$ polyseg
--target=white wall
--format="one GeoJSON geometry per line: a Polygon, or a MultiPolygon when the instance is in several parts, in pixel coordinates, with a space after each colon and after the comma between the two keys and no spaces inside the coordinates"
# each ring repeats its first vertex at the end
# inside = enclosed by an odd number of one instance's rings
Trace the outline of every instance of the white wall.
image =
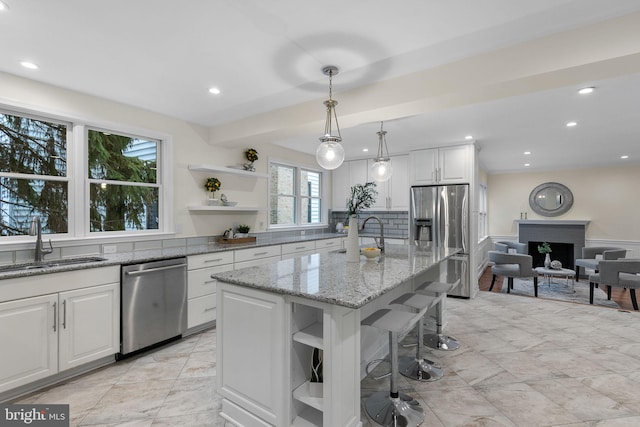
{"type": "Polygon", "coordinates": [[[488,176],[488,200],[489,232],[491,236],[517,236],[515,220],[520,218],[520,212],[527,212],[528,219],[550,219],[536,214],[529,207],[528,200],[530,192],[538,185],[547,182],[558,182],[568,187],[574,195],[574,206],[565,214],[551,219],[590,220],[587,230],[587,242],[594,241],[640,242],[640,204],[639,199],[640,165],[636,164],[616,167],[581,169],[527,173],[497,174],[488,176]]]}
{"type": "MultiPolygon", "coordinates": [[[[233,148],[210,145],[208,128],[145,110],[52,86],[0,72],[0,104],[25,108],[38,112],[54,114],[71,119],[85,120],[94,123],[118,125],[170,135],[173,142],[174,188],[174,219],[178,237],[202,236],[220,234],[226,229],[238,223],[246,223],[252,226],[252,231],[265,231],[267,224],[267,211],[256,214],[191,213],[187,210],[189,205],[203,204],[207,196],[204,186],[204,179],[208,176],[217,176],[222,182],[221,193],[225,193],[230,201],[239,201],[238,205],[267,206],[267,180],[188,171],[188,163],[203,163],[221,166],[240,165],[245,161],[244,152],[250,145],[239,145],[233,148]]],[[[314,157],[275,146],[266,142],[260,145],[251,145],[259,151],[260,158],[255,164],[257,172],[267,173],[268,158],[272,156],[282,160],[293,162],[313,168],[318,168],[314,157]]]]}

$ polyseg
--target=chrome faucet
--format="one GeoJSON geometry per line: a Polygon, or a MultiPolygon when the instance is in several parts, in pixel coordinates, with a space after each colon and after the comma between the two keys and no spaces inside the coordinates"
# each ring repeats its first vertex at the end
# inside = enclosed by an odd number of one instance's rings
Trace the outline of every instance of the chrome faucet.
{"type": "Polygon", "coordinates": [[[30,228],[29,235],[33,236],[37,236],[35,250],[34,262],[39,262],[43,261],[44,255],[49,254],[53,252],[53,249],[50,238],[49,243],[50,248],[46,250],[43,246],[42,237],[41,233],[42,231],[41,221],[39,216],[34,216],[32,219],[30,228]]]}
{"type": "Polygon", "coordinates": [[[363,220],[360,230],[364,230],[364,227],[368,220],[372,219],[377,220],[380,226],[380,237],[378,241],[378,237],[374,237],[375,243],[376,241],[376,246],[379,248],[382,253],[384,253],[384,228],[383,223],[378,216],[370,216],[363,220]]]}

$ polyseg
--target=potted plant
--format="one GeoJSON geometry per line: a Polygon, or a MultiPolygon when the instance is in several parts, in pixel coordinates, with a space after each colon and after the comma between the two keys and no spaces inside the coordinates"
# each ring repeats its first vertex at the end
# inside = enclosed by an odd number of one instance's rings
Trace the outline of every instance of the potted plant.
{"type": "Polygon", "coordinates": [[[549,268],[551,264],[550,255],[549,255],[552,251],[552,250],[549,243],[543,241],[542,245],[538,245],[537,249],[540,254],[545,254],[544,267],[548,269],[549,268]]]}
{"type": "Polygon", "coordinates": [[[247,160],[247,162],[243,164],[244,169],[250,171],[254,172],[255,170],[253,163],[258,160],[259,156],[257,150],[253,148],[250,148],[245,151],[245,156],[247,160]]]}
{"type": "Polygon", "coordinates": [[[237,228],[237,232],[236,237],[248,237],[248,234],[250,230],[250,226],[245,224],[239,224],[237,228]]]}
{"type": "Polygon", "coordinates": [[[221,181],[218,179],[214,177],[208,177],[205,182],[205,187],[209,193],[209,204],[217,204],[217,199],[215,199],[215,192],[219,190],[221,186],[221,181]]]}

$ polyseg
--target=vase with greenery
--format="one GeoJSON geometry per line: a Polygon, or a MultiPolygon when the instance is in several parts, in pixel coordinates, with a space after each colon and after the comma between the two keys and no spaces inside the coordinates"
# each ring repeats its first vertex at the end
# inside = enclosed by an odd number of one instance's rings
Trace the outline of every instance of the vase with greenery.
{"type": "Polygon", "coordinates": [[[351,187],[350,197],[347,201],[347,215],[349,223],[348,233],[346,245],[347,253],[347,262],[360,262],[360,252],[358,234],[358,223],[357,216],[359,212],[372,206],[375,202],[377,194],[375,182],[368,182],[363,185],[357,184],[351,187]]]}
{"type": "Polygon", "coordinates": [[[243,168],[248,171],[255,172],[255,168],[253,164],[253,163],[259,159],[258,153],[256,149],[252,148],[250,148],[245,151],[245,156],[247,160],[248,161],[243,164],[243,168]]]}
{"type": "Polygon", "coordinates": [[[552,251],[552,250],[549,243],[543,241],[542,245],[538,245],[537,249],[540,254],[544,254],[545,255],[544,266],[546,269],[550,268],[551,262],[550,255],[549,255],[552,251]]]}

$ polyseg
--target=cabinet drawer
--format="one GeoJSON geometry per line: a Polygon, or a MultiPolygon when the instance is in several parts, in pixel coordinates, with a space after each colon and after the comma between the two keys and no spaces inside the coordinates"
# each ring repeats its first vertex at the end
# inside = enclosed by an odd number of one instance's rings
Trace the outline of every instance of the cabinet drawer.
{"type": "Polygon", "coordinates": [[[333,239],[328,239],[318,240],[315,242],[316,246],[316,249],[320,251],[325,250],[330,250],[342,248],[342,244],[343,238],[331,238],[333,239]]]}
{"type": "Polygon", "coordinates": [[[216,294],[211,294],[188,300],[188,318],[187,327],[190,328],[198,326],[202,324],[216,320],[216,294]]]}
{"type": "Polygon", "coordinates": [[[188,280],[188,297],[189,299],[209,294],[215,294],[218,280],[211,278],[211,274],[232,270],[233,269],[231,264],[223,266],[207,268],[195,270],[190,270],[187,272],[188,280]]]}
{"type": "Polygon", "coordinates": [[[276,257],[260,258],[254,259],[249,261],[237,262],[234,265],[234,269],[237,270],[243,268],[257,266],[262,265],[281,260],[281,256],[274,256],[276,257]]]}
{"type": "Polygon", "coordinates": [[[307,242],[303,242],[284,244],[282,246],[282,255],[297,253],[305,251],[316,250],[315,241],[309,241],[307,242]]]}
{"type": "Polygon", "coordinates": [[[194,255],[188,257],[188,270],[209,267],[214,267],[220,265],[229,264],[233,263],[233,251],[225,251],[223,252],[218,252],[210,253],[206,254],[194,255]]]}
{"type": "Polygon", "coordinates": [[[234,260],[236,263],[239,262],[248,261],[258,259],[271,257],[280,256],[281,252],[281,248],[280,245],[276,245],[272,246],[269,246],[257,248],[237,250],[235,252],[235,256],[234,260]]]}

